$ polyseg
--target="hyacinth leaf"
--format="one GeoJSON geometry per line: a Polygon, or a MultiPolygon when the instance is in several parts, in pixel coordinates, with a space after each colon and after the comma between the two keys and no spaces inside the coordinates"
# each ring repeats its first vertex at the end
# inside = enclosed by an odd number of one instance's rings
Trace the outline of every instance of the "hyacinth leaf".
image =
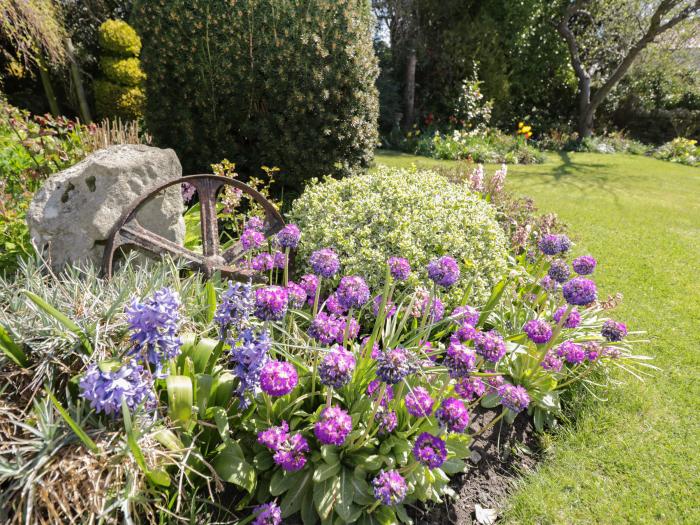
{"type": "Polygon", "coordinates": [[[330,464],[324,463],[320,463],[316,468],[314,472],[313,479],[314,483],[319,483],[333,476],[335,476],[340,472],[341,468],[340,463],[330,464]]]}
{"type": "Polygon", "coordinates": [[[99,450],[96,444],[75,421],[69,414],[48,388],[46,388],[47,395],[59,413],[73,431],[90,451],[96,454],[99,450]]]}
{"type": "Polygon", "coordinates": [[[212,397],[214,398],[214,402],[210,402],[210,406],[223,406],[227,404],[231,397],[236,379],[231,373],[225,372],[216,376],[216,379],[212,388],[212,397]]]}
{"type": "Polygon", "coordinates": [[[190,377],[184,376],[175,376],[171,375],[166,378],[166,384],[168,393],[169,413],[170,417],[185,426],[189,423],[192,415],[193,395],[193,389],[190,377]]]}
{"type": "Polygon", "coordinates": [[[91,355],[93,350],[88,337],[84,331],[73,321],[39,296],[27,290],[23,290],[24,295],[29,299],[41,310],[46,314],[55,319],[72,333],[78,337],[87,355],[91,355]]]}
{"type": "Polygon", "coordinates": [[[26,367],[28,363],[28,358],[21,348],[13,340],[4,326],[0,325],[0,349],[9,359],[22,368],[26,367]]]}
{"type": "Polygon", "coordinates": [[[213,417],[216,424],[217,429],[221,437],[224,441],[229,439],[229,427],[228,416],[225,410],[221,407],[213,407],[212,410],[213,417]]]}
{"type": "Polygon", "coordinates": [[[220,343],[219,341],[209,338],[201,338],[193,348],[191,357],[194,363],[196,373],[205,373],[211,358],[216,348],[220,343]]]}
{"type": "Polygon", "coordinates": [[[208,324],[212,322],[214,318],[216,311],[218,305],[217,300],[216,290],[212,280],[208,280],[205,286],[206,308],[206,323],[208,324]]]}
{"type": "Polygon", "coordinates": [[[313,490],[305,490],[303,497],[301,509],[301,514],[302,522],[306,525],[315,525],[318,521],[318,517],[315,510],[313,503],[313,490]]]}
{"type": "Polygon", "coordinates": [[[172,451],[178,451],[183,450],[184,446],[181,440],[177,436],[174,432],[168,429],[161,429],[154,433],[153,436],[154,439],[167,448],[172,451]]]}
{"type": "Polygon", "coordinates": [[[197,374],[196,379],[196,388],[195,397],[199,414],[204,414],[206,411],[211,393],[214,378],[210,375],[202,374],[197,374]]]}
{"type": "Polygon", "coordinates": [[[340,480],[336,477],[324,480],[323,482],[314,484],[313,494],[314,504],[317,511],[321,519],[324,520],[328,519],[333,511],[334,506],[337,502],[340,496],[340,480]]]}
{"type": "Polygon", "coordinates": [[[291,487],[286,493],[280,504],[282,517],[286,518],[301,510],[303,501],[307,500],[312,510],[313,506],[311,499],[314,495],[310,489],[312,474],[310,470],[297,472],[301,475],[295,478],[297,483],[291,487]]]}
{"type": "Polygon", "coordinates": [[[482,309],[478,320],[477,327],[483,327],[484,324],[493,310],[500,300],[506,288],[507,280],[504,279],[496,284],[493,289],[490,297],[485,305],[482,309]]]}
{"type": "Polygon", "coordinates": [[[129,411],[128,406],[125,399],[122,399],[122,415],[129,448],[135,461],[139,467],[146,475],[149,480],[154,484],[166,487],[170,485],[170,476],[163,470],[150,470],[147,465],[142,451],[137,441],[136,433],[132,425],[131,415],[129,411]]]}
{"type": "Polygon", "coordinates": [[[211,464],[218,475],[224,480],[234,484],[244,489],[250,493],[254,491],[256,483],[256,478],[255,469],[246,461],[242,450],[238,444],[228,439],[223,450],[214,458],[211,464]]]}

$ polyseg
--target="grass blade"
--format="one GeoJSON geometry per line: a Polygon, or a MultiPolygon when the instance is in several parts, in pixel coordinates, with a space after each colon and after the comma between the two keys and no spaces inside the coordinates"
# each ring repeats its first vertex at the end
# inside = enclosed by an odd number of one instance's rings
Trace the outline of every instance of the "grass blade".
{"type": "Polygon", "coordinates": [[[28,364],[28,358],[21,348],[15,343],[4,326],[0,325],[0,348],[7,356],[11,360],[24,369],[28,364]]]}
{"type": "Polygon", "coordinates": [[[59,413],[77,436],[78,436],[88,449],[96,454],[99,450],[95,443],[83,430],[68,413],[65,409],[48,388],[46,388],[47,395],[59,413]]]}

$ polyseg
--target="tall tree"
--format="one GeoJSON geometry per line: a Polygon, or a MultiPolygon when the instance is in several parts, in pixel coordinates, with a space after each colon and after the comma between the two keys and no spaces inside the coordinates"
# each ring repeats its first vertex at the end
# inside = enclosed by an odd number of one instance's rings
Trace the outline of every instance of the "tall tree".
{"type": "Polygon", "coordinates": [[[625,75],[643,50],[660,36],[687,20],[695,20],[700,13],[700,0],[575,0],[566,2],[559,19],[555,21],[556,29],[567,44],[570,60],[578,81],[578,130],[580,138],[590,137],[593,133],[595,114],[601,104],[625,75]]]}

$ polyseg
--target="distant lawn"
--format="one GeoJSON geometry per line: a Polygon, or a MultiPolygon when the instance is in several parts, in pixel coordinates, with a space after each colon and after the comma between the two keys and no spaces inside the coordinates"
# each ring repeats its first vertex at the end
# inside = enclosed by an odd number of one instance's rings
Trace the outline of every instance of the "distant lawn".
{"type": "MultiPolygon", "coordinates": [[[[600,394],[609,397],[604,404],[588,398],[578,413],[575,425],[557,433],[539,470],[525,477],[511,497],[506,523],[568,524],[613,523],[700,523],[700,169],[638,156],[565,153],[551,154],[545,165],[509,166],[507,187],[515,193],[533,197],[541,211],[554,211],[568,224],[575,243],[574,255],[592,253],[600,263],[595,275],[602,296],[621,291],[625,300],[615,315],[632,329],[646,329],[652,344],[641,346],[639,352],[656,356],[655,364],[664,370],[642,384],[629,377],[624,386],[600,394]]],[[[418,165],[426,167],[447,162],[389,152],[378,152],[376,162],[394,166],[418,165]]]]}

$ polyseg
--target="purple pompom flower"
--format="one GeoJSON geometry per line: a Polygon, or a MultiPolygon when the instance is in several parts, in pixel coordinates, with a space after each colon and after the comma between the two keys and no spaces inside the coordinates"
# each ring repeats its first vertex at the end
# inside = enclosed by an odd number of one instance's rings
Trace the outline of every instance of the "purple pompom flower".
{"type": "Polygon", "coordinates": [[[506,353],[506,347],[505,342],[498,332],[492,330],[488,332],[478,332],[474,339],[474,345],[476,352],[487,360],[495,363],[501,359],[506,353]]]}
{"type": "Polygon", "coordinates": [[[316,291],[318,287],[318,278],[312,274],[308,274],[301,277],[299,281],[300,286],[305,290],[309,303],[309,304],[313,304],[315,297],[316,291]]]}
{"type": "Polygon", "coordinates": [[[339,316],[344,314],[347,312],[347,308],[340,304],[336,293],[332,293],[326,300],[324,304],[325,309],[328,313],[337,315],[339,316]]]}
{"type": "Polygon", "coordinates": [[[300,470],[305,465],[307,460],[306,455],[310,450],[307,440],[300,434],[298,433],[293,435],[289,435],[285,441],[281,443],[273,457],[273,459],[283,470],[291,472],[300,470]]]}
{"type": "Polygon", "coordinates": [[[480,377],[473,376],[465,377],[456,382],[454,389],[459,396],[468,401],[472,401],[484,395],[486,390],[486,386],[480,377]]]}
{"type": "Polygon", "coordinates": [[[221,301],[217,308],[214,318],[215,323],[219,325],[219,332],[222,339],[226,338],[229,328],[232,327],[237,330],[241,330],[248,322],[249,318],[253,311],[254,307],[254,293],[250,283],[233,283],[229,281],[227,290],[222,294],[221,301]]]}
{"type": "Polygon", "coordinates": [[[260,379],[260,385],[263,391],[272,396],[282,396],[290,393],[296,386],[298,382],[298,375],[296,369],[291,363],[271,360],[262,368],[260,379]]]}
{"type": "Polygon", "coordinates": [[[244,230],[262,231],[264,227],[264,222],[261,218],[253,216],[245,223],[244,230]]]}
{"type": "Polygon", "coordinates": [[[611,342],[617,342],[622,340],[627,334],[627,328],[625,324],[620,322],[617,322],[611,319],[609,319],[604,322],[601,332],[601,335],[607,340],[611,342]]]}
{"type": "Polygon", "coordinates": [[[335,346],[324,357],[319,366],[319,374],[321,382],[325,385],[333,387],[337,389],[342,387],[350,381],[356,365],[356,361],[354,355],[340,347],[335,346]]]}
{"type": "MultiPolygon", "coordinates": [[[[379,380],[373,380],[368,384],[367,391],[367,395],[373,399],[377,400],[380,392],[380,388],[383,383],[379,380]]],[[[391,386],[387,385],[385,389],[384,395],[380,403],[381,406],[385,406],[393,400],[393,390],[391,386]]]]}
{"type": "Polygon", "coordinates": [[[478,331],[478,330],[471,325],[467,324],[464,324],[450,336],[450,343],[455,343],[462,344],[466,342],[474,340],[478,331]]]}
{"type": "Polygon", "coordinates": [[[424,431],[416,440],[413,450],[414,457],[419,462],[431,468],[438,468],[443,464],[447,456],[447,451],[445,443],[443,440],[424,431]]]}
{"type": "Polygon", "coordinates": [[[554,353],[550,351],[545,356],[545,357],[541,363],[541,367],[545,370],[555,372],[560,372],[563,366],[563,363],[559,357],[554,353]]]}
{"type": "Polygon", "coordinates": [[[476,355],[472,350],[461,344],[452,343],[448,346],[443,363],[448,369],[450,377],[455,378],[464,377],[474,370],[476,361],[476,355]]]}
{"type": "Polygon", "coordinates": [[[250,264],[252,269],[258,272],[265,272],[273,269],[274,260],[272,255],[266,252],[263,252],[253,257],[250,264]]]}
{"type": "Polygon", "coordinates": [[[347,317],[343,317],[338,320],[339,331],[336,338],[336,341],[339,345],[344,343],[346,327],[347,327],[347,338],[349,342],[356,339],[359,334],[360,326],[356,319],[352,318],[349,319],[349,328],[348,325],[348,321],[347,317]]]}
{"type": "Polygon", "coordinates": [[[548,275],[545,275],[540,281],[540,286],[545,290],[551,292],[555,291],[559,288],[559,283],[558,283],[548,275]]]}
{"type": "Polygon", "coordinates": [[[584,348],[586,355],[587,360],[592,362],[597,360],[602,354],[602,348],[596,341],[592,341],[584,344],[584,348]]]}
{"type": "Polygon", "coordinates": [[[362,278],[358,276],[346,276],[341,279],[338,287],[335,293],[337,297],[339,304],[347,310],[354,308],[358,308],[362,306],[369,300],[370,294],[368,286],[362,278]]]}
{"type": "Polygon", "coordinates": [[[597,291],[595,283],[588,279],[581,277],[576,277],[564,284],[562,289],[565,300],[572,305],[585,306],[597,300],[597,291]]]}
{"type": "Polygon", "coordinates": [[[153,379],[150,373],[133,359],[129,363],[123,364],[118,368],[108,370],[106,364],[101,365],[106,371],[101,370],[100,365],[92,364],[86,371],[79,383],[81,397],[90,403],[91,407],[98,413],[104,413],[111,416],[121,415],[123,400],[131,413],[141,405],[147,410],[152,410],[156,404],[156,399],[153,387],[153,379]]]}
{"type": "Polygon", "coordinates": [[[273,502],[268,503],[256,506],[253,511],[255,518],[251,525],[281,525],[282,521],[281,507],[273,502]]]}
{"type": "Polygon", "coordinates": [[[307,294],[304,288],[300,285],[292,281],[289,281],[286,286],[287,294],[288,295],[289,307],[297,309],[302,308],[305,303],[307,298],[307,294]]]}
{"type": "Polygon", "coordinates": [[[398,281],[403,281],[407,280],[411,272],[411,268],[409,263],[407,259],[398,257],[390,257],[388,260],[388,264],[390,271],[391,276],[398,281]]]}
{"type": "Polygon", "coordinates": [[[244,394],[250,392],[255,396],[260,390],[260,373],[269,360],[268,354],[271,344],[269,334],[266,330],[257,335],[251,328],[245,328],[239,332],[237,337],[230,342],[230,360],[233,367],[232,372],[239,381],[236,393],[240,400],[242,409],[249,405],[244,394]]]}
{"type": "Polygon", "coordinates": [[[556,259],[551,262],[550,267],[548,271],[548,276],[558,283],[562,283],[566,282],[569,278],[571,273],[567,263],[561,259],[556,259]]]}
{"type": "Polygon", "coordinates": [[[560,246],[559,236],[552,234],[544,234],[538,242],[538,246],[541,251],[546,255],[552,256],[557,254],[561,251],[560,246]]]}
{"type": "Polygon", "coordinates": [[[415,417],[422,417],[429,416],[432,412],[434,402],[429,393],[425,388],[418,386],[406,395],[404,400],[406,408],[409,414],[415,417]]]}
{"type": "Polygon", "coordinates": [[[376,499],[385,505],[390,506],[398,504],[402,502],[407,494],[408,488],[405,480],[397,470],[390,470],[386,471],[382,470],[372,481],[374,496],[376,499]]]}
{"type": "Polygon", "coordinates": [[[325,445],[334,445],[339,446],[344,443],[347,436],[352,431],[352,419],[346,411],[338,407],[327,407],[321,413],[320,420],[314,425],[314,433],[319,441],[325,445]]]}
{"type": "Polygon", "coordinates": [[[447,398],[442,401],[440,408],[436,412],[436,418],[440,426],[449,432],[460,433],[465,431],[468,425],[470,420],[468,411],[463,401],[456,398],[447,398]]]}
{"type": "Polygon", "coordinates": [[[457,321],[461,324],[470,326],[475,327],[478,322],[480,315],[479,311],[475,308],[471,306],[466,305],[457,307],[451,313],[450,317],[457,321]]]}
{"type": "Polygon", "coordinates": [[[257,442],[272,451],[277,452],[278,450],[289,437],[289,427],[287,421],[282,421],[279,426],[273,426],[263,431],[258,432],[257,438],[257,442]]]}
{"type": "Polygon", "coordinates": [[[407,376],[416,371],[417,368],[409,352],[403,348],[398,347],[393,349],[388,349],[381,353],[376,360],[377,366],[376,374],[381,380],[390,385],[398,383],[407,376]]]}
{"type": "Polygon", "coordinates": [[[597,263],[596,259],[589,255],[585,255],[574,259],[572,265],[576,273],[580,275],[588,275],[592,273],[595,269],[597,263]]]}
{"type": "Polygon", "coordinates": [[[375,422],[377,422],[378,428],[378,435],[385,435],[389,434],[395,430],[398,424],[397,416],[396,412],[380,407],[375,416],[375,422]]]}
{"type": "Polygon", "coordinates": [[[277,235],[277,240],[280,246],[284,248],[296,249],[298,245],[301,235],[299,228],[294,224],[287,224],[277,235]]]}
{"type": "Polygon", "coordinates": [[[323,312],[319,312],[310,325],[308,329],[308,334],[313,338],[323,344],[331,344],[335,342],[340,338],[342,342],[344,324],[342,320],[334,315],[323,312]]]}
{"type": "MultiPolygon", "coordinates": [[[[490,376],[486,377],[487,389],[487,394],[497,393],[498,388],[500,388],[505,382],[503,376],[500,375],[496,376],[490,376]]],[[[490,373],[494,373],[494,370],[485,370],[485,372],[490,373]]]]}
{"type": "Polygon", "coordinates": [[[288,307],[288,295],[286,289],[279,286],[269,286],[264,288],[260,288],[256,290],[255,312],[256,317],[262,320],[272,320],[277,321],[283,319],[288,307]]]}
{"type": "Polygon", "coordinates": [[[331,278],[340,270],[340,262],[337,254],[332,250],[328,248],[323,248],[312,253],[309,260],[310,265],[315,274],[325,278],[331,278]]]}
{"type": "Polygon", "coordinates": [[[498,388],[498,394],[503,406],[517,413],[527,408],[530,402],[530,397],[526,389],[521,386],[517,386],[507,383],[498,388]]]}
{"type": "Polygon", "coordinates": [[[523,327],[523,330],[527,335],[530,340],[537,344],[542,344],[548,342],[552,335],[552,327],[546,322],[539,319],[534,319],[527,321],[523,327]]]}
{"type": "MultiPolygon", "coordinates": [[[[580,314],[574,307],[569,314],[563,324],[564,328],[576,328],[580,324],[581,318],[580,314]]],[[[557,309],[553,315],[553,318],[556,323],[560,323],[564,314],[566,313],[567,307],[563,306],[557,309]]]]}
{"type": "Polygon", "coordinates": [[[283,252],[277,250],[273,255],[272,269],[284,269],[287,263],[287,255],[283,252]]]}
{"type": "Polygon", "coordinates": [[[242,247],[246,251],[260,247],[265,241],[265,237],[263,233],[254,229],[246,229],[241,235],[240,240],[242,247]]]}
{"type": "MultiPolygon", "coordinates": [[[[382,295],[378,295],[373,299],[372,310],[373,314],[376,318],[379,314],[379,310],[381,306],[383,299],[382,295]]],[[[396,313],[397,309],[393,301],[389,300],[385,306],[385,317],[388,318],[392,316],[396,313]]]]}
{"type": "Polygon", "coordinates": [[[438,322],[443,318],[444,312],[444,306],[438,297],[433,297],[431,301],[430,293],[424,288],[418,288],[415,293],[415,299],[411,314],[414,317],[418,318],[424,316],[429,303],[430,305],[430,309],[429,322],[434,323],[438,322]]]}
{"type": "Polygon", "coordinates": [[[184,203],[188,204],[192,201],[194,197],[197,192],[195,186],[188,182],[181,183],[181,188],[182,198],[184,203]]]}
{"type": "Polygon", "coordinates": [[[428,277],[438,285],[447,289],[456,283],[460,276],[460,270],[458,264],[452,257],[447,256],[443,256],[433,260],[427,265],[428,277]]]}
{"type": "Polygon", "coordinates": [[[556,353],[558,357],[563,357],[569,364],[579,364],[586,360],[586,352],[581,346],[571,341],[563,341],[557,348],[556,353]]]}

